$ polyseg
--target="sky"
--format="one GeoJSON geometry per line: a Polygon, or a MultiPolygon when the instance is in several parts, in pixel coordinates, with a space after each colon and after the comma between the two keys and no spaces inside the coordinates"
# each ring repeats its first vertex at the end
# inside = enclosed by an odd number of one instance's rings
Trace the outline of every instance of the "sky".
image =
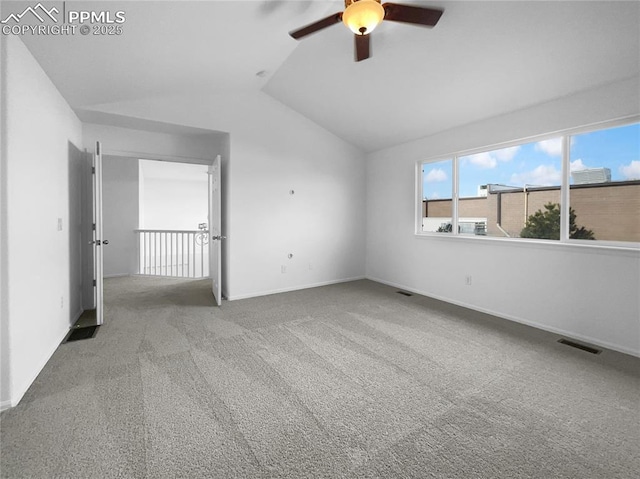
{"type": "MultiPolygon", "coordinates": [[[[460,158],[459,170],[460,186],[460,197],[478,196],[478,186],[490,183],[520,187],[527,186],[544,186],[561,185],[561,137],[485,152],[460,158]]],[[[640,179],[640,123],[577,135],[571,137],[571,171],[589,168],[605,167],[611,169],[611,181],[619,181],[640,179]]],[[[448,160],[423,164],[423,197],[430,199],[451,198],[452,182],[452,162],[448,160]]]]}

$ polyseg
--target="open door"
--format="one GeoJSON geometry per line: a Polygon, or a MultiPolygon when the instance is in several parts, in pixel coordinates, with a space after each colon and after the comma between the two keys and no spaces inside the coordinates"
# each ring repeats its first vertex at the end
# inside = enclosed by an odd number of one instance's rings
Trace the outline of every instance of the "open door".
{"type": "Polygon", "coordinates": [[[96,314],[96,325],[103,325],[103,245],[109,244],[107,240],[103,240],[102,221],[102,154],[100,142],[96,142],[96,146],[92,164],[93,182],[93,218],[94,222],[93,229],[93,238],[92,243],[93,247],[94,269],[94,291],[96,314]]]}
{"type": "Polygon", "coordinates": [[[221,241],[225,238],[221,233],[221,160],[219,154],[209,168],[208,175],[208,210],[209,232],[211,239],[209,242],[209,269],[212,280],[212,291],[218,307],[221,303],[221,241]]]}
{"type": "Polygon", "coordinates": [[[82,307],[83,311],[73,327],[77,329],[103,325],[103,255],[102,247],[109,242],[102,239],[102,159],[101,144],[97,142],[94,154],[85,153],[85,159],[83,163],[81,200],[82,204],[81,236],[82,250],[82,307]]]}

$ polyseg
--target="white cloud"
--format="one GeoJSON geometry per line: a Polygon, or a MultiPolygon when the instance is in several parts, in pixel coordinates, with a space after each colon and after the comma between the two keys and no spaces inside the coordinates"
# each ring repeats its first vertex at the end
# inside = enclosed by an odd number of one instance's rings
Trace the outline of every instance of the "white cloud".
{"type": "Polygon", "coordinates": [[[541,165],[530,171],[511,175],[511,184],[524,185],[548,186],[559,185],[561,181],[561,172],[552,165],[541,165]]]}
{"type": "Polygon", "coordinates": [[[494,151],[493,153],[499,161],[510,161],[517,153],[520,149],[520,146],[514,146],[494,151]]]}
{"type": "Polygon", "coordinates": [[[498,161],[507,162],[513,159],[519,150],[521,146],[515,146],[489,152],[484,152],[464,157],[461,159],[468,161],[472,164],[484,169],[491,169],[497,167],[498,161]]]}
{"type": "Polygon", "coordinates": [[[442,182],[447,180],[448,178],[446,172],[440,168],[434,168],[429,171],[426,177],[426,182],[430,183],[431,182],[442,182]]]}
{"type": "Polygon", "coordinates": [[[627,180],[636,179],[640,179],[640,160],[633,160],[628,165],[624,165],[620,166],[620,170],[623,176],[627,180]]]}
{"type": "Polygon", "coordinates": [[[428,199],[432,200],[441,198],[440,197],[440,195],[436,192],[435,192],[428,195],[428,199]]]}
{"type": "Polygon", "coordinates": [[[535,148],[537,151],[541,151],[551,156],[560,156],[562,153],[562,138],[553,138],[555,139],[544,140],[540,141],[535,144],[535,148]]]}
{"type": "Polygon", "coordinates": [[[493,168],[497,165],[497,161],[495,157],[490,154],[492,153],[486,152],[481,153],[464,157],[466,159],[471,163],[482,168],[489,169],[493,168]]]}
{"type": "Polygon", "coordinates": [[[588,166],[584,165],[584,164],[581,159],[577,159],[571,162],[570,163],[570,172],[583,170],[589,168],[588,166]]]}

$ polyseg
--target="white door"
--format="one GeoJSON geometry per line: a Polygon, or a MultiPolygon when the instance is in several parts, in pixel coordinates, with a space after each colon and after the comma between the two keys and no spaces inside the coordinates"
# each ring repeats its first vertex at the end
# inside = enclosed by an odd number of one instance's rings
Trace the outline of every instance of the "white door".
{"type": "Polygon", "coordinates": [[[224,238],[221,233],[221,173],[220,156],[218,155],[209,168],[208,175],[208,196],[209,202],[208,212],[209,232],[210,236],[209,247],[209,269],[212,280],[212,291],[218,307],[221,303],[221,242],[224,238]]]}
{"type": "Polygon", "coordinates": [[[103,239],[102,222],[102,154],[100,142],[96,142],[96,146],[93,161],[93,217],[94,227],[93,242],[94,274],[94,292],[96,312],[96,325],[103,325],[103,246],[109,243],[103,239]]]}

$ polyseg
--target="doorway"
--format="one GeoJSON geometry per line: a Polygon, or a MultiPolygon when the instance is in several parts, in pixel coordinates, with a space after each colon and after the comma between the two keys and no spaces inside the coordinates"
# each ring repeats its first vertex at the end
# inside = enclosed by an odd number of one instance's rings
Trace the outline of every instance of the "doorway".
{"type": "MultiPolygon", "coordinates": [[[[105,258],[104,268],[106,281],[123,276],[136,276],[192,280],[200,278],[208,278],[217,304],[221,301],[221,263],[219,243],[222,238],[220,225],[221,219],[220,196],[217,201],[218,209],[215,214],[210,214],[209,181],[211,167],[216,162],[218,174],[220,170],[220,157],[207,165],[201,160],[194,162],[134,158],[110,155],[105,155],[103,163],[104,229],[110,241],[108,248],[104,250],[105,258]],[[218,240],[213,240],[209,227],[211,222],[209,218],[213,218],[217,225],[216,234],[218,240]],[[216,260],[212,269],[211,242],[217,242],[216,260]]],[[[220,181],[218,177],[216,188],[220,193],[220,181]]],[[[163,284],[155,280],[154,284],[163,284]]]]}
{"type": "Polygon", "coordinates": [[[97,142],[94,152],[81,151],[69,142],[69,180],[70,262],[70,325],[74,330],[98,326],[103,323],[102,306],[102,248],[109,242],[102,237],[101,145],[97,142]]]}

